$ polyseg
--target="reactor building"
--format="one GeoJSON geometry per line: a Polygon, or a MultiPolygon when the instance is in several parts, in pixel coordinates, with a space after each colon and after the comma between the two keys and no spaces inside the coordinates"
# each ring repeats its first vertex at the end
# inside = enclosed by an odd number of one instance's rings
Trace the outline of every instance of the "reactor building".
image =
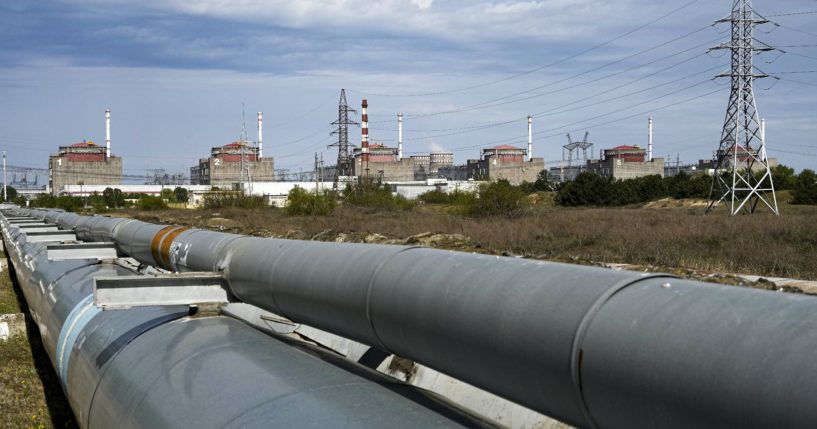
{"type": "Polygon", "coordinates": [[[610,177],[621,180],[630,179],[651,175],[657,175],[664,177],[664,158],[653,158],[647,154],[646,150],[637,146],[622,145],[609,149],[603,150],[601,159],[597,160],[591,160],[587,162],[587,170],[595,173],[604,177],[610,177]]]}
{"type": "Polygon", "coordinates": [[[509,145],[501,145],[495,147],[483,149],[481,159],[477,160],[468,160],[466,166],[468,178],[479,181],[489,181],[506,180],[515,186],[525,182],[535,182],[539,173],[544,169],[544,159],[529,156],[525,149],[509,145]]]}
{"type": "Polygon", "coordinates": [[[122,158],[111,155],[110,121],[111,112],[108,108],[105,112],[106,136],[105,146],[100,146],[92,141],[85,141],[67,146],[60,146],[58,152],[49,156],[49,189],[54,196],[59,195],[67,185],[122,185],[122,158]]]}
{"type": "Polygon", "coordinates": [[[235,184],[245,182],[269,182],[274,181],[274,158],[263,156],[263,113],[258,111],[258,142],[247,141],[243,138],[239,141],[216,147],[211,148],[211,155],[207,158],[199,159],[198,164],[190,168],[190,185],[209,185],[215,187],[231,189],[235,184]]]}

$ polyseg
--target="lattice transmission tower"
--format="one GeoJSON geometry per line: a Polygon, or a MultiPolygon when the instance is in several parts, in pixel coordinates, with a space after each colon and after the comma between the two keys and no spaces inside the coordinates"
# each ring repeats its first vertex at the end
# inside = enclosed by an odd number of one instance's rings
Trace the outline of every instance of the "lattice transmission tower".
{"type": "Polygon", "coordinates": [[[731,91],[719,147],[714,157],[715,166],[707,213],[712,212],[722,202],[726,203],[732,215],[742,212],[753,213],[761,201],[774,213],[779,214],[765,146],[765,131],[758,114],[753,89],[753,80],[768,76],[752,65],[755,53],[774,49],[767,45],[757,43],[753,36],[754,27],[767,21],[753,11],[751,0],[734,0],[730,16],[715,23],[731,23],[731,41],[711,49],[728,49],[731,53],[731,70],[716,77],[731,77],[731,91]]]}
{"type": "Polygon", "coordinates": [[[345,89],[341,89],[338,110],[338,119],[330,124],[338,126],[330,135],[338,135],[338,142],[330,145],[328,147],[338,146],[338,157],[334,180],[336,188],[340,177],[348,177],[353,175],[353,170],[352,159],[349,152],[349,148],[348,129],[350,125],[353,126],[360,125],[356,122],[349,119],[349,113],[356,113],[356,111],[348,106],[346,99],[345,89]]]}
{"type": "MultiPolygon", "coordinates": [[[[569,170],[571,178],[574,179],[577,174],[573,169],[573,160],[575,159],[581,161],[582,159],[582,154],[585,164],[588,159],[587,150],[590,149],[592,158],[592,151],[593,143],[589,141],[589,131],[586,132],[582,141],[574,141],[568,132],[567,135],[568,144],[562,146],[563,150],[563,155],[560,170],[560,181],[565,182],[565,176],[564,172],[565,168],[565,162],[567,162],[567,166],[569,170]]],[[[579,163],[579,173],[583,168],[583,164],[579,163]]]]}
{"type": "Polygon", "coordinates": [[[252,178],[251,169],[252,165],[248,158],[248,153],[249,139],[246,130],[245,110],[244,103],[242,103],[242,128],[238,143],[239,143],[240,165],[240,174],[239,181],[241,184],[241,189],[245,190],[244,184],[247,183],[246,191],[252,194],[252,178]]]}

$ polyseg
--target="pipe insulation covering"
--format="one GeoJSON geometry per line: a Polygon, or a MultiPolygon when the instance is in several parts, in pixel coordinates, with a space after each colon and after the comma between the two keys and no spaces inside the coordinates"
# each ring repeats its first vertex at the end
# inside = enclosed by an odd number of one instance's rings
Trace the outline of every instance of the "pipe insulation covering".
{"type": "Polygon", "coordinates": [[[32,215],[76,229],[79,238],[110,237],[124,252],[144,262],[178,271],[223,271],[233,295],[243,301],[303,323],[350,338],[414,360],[575,426],[590,428],[817,427],[817,360],[811,358],[817,350],[817,301],[814,297],[682,280],[668,276],[402,246],[331,243],[258,238],[201,230],[160,226],[132,220],[80,220],[50,211],[31,211],[32,215]]]}
{"type": "MultiPolygon", "coordinates": [[[[440,398],[359,366],[333,354],[269,336],[240,321],[225,316],[190,318],[187,306],[142,307],[104,312],[92,304],[93,284],[96,277],[130,277],[142,275],[116,264],[92,259],[49,261],[46,242],[29,243],[24,229],[0,216],[0,228],[22,292],[77,420],[81,428],[175,428],[326,427],[415,428],[488,427],[486,423],[455,408],[440,398]]],[[[62,213],[49,213],[49,217],[73,224],[86,235],[108,240],[104,228],[116,224],[120,232],[135,235],[155,230],[146,224],[98,217],[91,218],[62,213]]],[[[138,254],[143,250],[137,246],[129,248],[138,254]]]]}

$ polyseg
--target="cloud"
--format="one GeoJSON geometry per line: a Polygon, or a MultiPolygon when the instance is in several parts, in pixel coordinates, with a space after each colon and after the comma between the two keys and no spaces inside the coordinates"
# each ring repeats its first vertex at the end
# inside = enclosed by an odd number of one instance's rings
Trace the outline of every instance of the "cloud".
{"type": "Polygon", "coordinates": [[[626,0],[613,3],[594,0],[467,1],[461,0],[439,4],[429,0],[383,0],[375,2],[368,0],[150,0],[64,0],[72,4],[83,6],[115,5],[121,8],[215,18],[300,29],[331,31],[354,31],[361,35],[368,33],[438,38],[458,42],[510,40],[518,39],[546,41],[590,38],[611,28],[622,28],[638,22],[646,12],[665,10],[665,6],[626,0]]]}
{"type": "Polygon", "coordinates": [[[418,7],[418,8],[422,10],[427,9],[432,6],[433,0],[411,0],[411,3],[418,7]]]}

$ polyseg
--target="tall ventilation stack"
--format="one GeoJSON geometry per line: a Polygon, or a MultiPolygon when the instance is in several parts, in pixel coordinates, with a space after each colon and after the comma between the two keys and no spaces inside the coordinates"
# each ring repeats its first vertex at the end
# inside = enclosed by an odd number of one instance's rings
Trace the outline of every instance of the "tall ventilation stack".
{"type": "Polygon", "coordinates": [[[362,134],[362,140],[361,149],[363,168],[365,172],[365,176],[368,177],[369,169],[368,162],[369,164],[369,146],[368,123],[368,117],[367,110],[368,104],[366,99],[363,99],[362,102],[361,122],[362,134]]]}
{"type": "Polygon", "coordinates": [[[653,118],[650,116],[648,119],[648,149],[647,151],[648,161],[653,162],[653,118]]]}
{"type": "Polygon", "coordinates": [[[263,112],[257,112],[257,117],[258,139],[258,158],[263,157],[263,112]]]}
{"type": "Polygon", "coordinates": [[[528,140],[527,155],[528,161],[532,161],[532,116],[528,114],[528,140]]]}
{"type": "Polygon", "coordinates": [[[398,112],[398,162],[403,158],[403,114],[398,112]]]}
{"type": "Polygon", "coordinates": [[[110,128],[111,111],[108,107],[105,112],[105,129],[106,135],[105,139],[106,145],[106,159],[109,159],[111,155],[110,150],[111,139],[110,128]]]}

